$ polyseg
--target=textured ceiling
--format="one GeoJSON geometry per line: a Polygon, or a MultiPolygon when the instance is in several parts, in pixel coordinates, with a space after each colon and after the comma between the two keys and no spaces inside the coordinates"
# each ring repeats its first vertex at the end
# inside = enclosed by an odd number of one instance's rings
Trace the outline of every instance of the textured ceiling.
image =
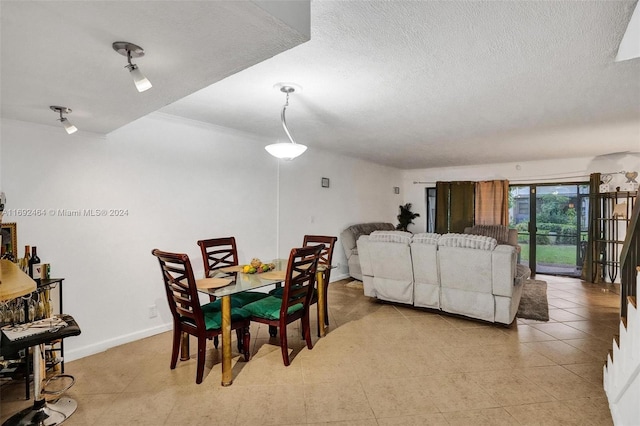
{"type": "Polygon", "coordinates": [[[344,2],[312,1],[311,6],[311,41],[249,68],[164,108],[164,112],[277,138],[285,138],[278,118],[285,96],[271,87],[278,82],[295,82],[303,87],[303,92],[292,96],[286,119],[294,138],[300,143],[404,169],[598,155],[622,151],[640,151],[640,59],[614,63],[616,53],[636,1],[555,2],[344,2]]]}
{"type": "Polygon", "coordinates": [[[68,118],[82,131],[107,133],[234,73],[308,40],[309,1],[288,2],[285,17],[278,15],[284,2],[188,1],[0,1],[0,7],[2,117],[55,125],[56,114],[49,109],[49,105],[62,105],[74,110],[68,118]],[[127,59],[111,49],[114,41],[127,41],[143,46],[147,55],[133,60],[153,84],[153,88],[140,94],[136,91],[131,77],[126,69],[127,59]]]}
{"type": "Polygon", "coordinates": [[[637,1],[507,1],[493,2],[311,1],[311,40],[305,43],[304,31],[273,18],[273,6],[279,2],[152,1],[1,1],[2,117],[52,124],[56,117],[47,107],[56,103],[74,108],[71,120],[83,131],[106,133],[155,110],[265,136],[271,139],[285,138],[278,116],[285,96],[271,87],[278,82],[293,82],[303,86],[303,92],[292,96],[286,119],[294,138],[312,149],[320,148],[404,169],[554,158],[605,155],[613,152],[640,151],[640,58],[614,63],[616,52],[637,1]],[[111,50],[111,41],[128,40],[144,47],[148,55],[135,61],[155,86],[139,95],[124,68],[125,59],[111,50]]]}

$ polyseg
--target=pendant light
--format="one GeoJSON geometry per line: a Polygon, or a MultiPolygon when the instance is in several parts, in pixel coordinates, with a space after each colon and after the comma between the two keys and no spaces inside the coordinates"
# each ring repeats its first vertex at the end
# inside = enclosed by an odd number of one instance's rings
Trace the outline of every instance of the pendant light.
{"type": "Polygon", "coordinates": [[[279,88],[280,91],[286,94],[286,101],[281,112],[281,120],[283,128],[290,142],[282,142],[269,145],[265,147],[266,152],[279,159],[292,160],[305,152],[308,146],[296,143],[291,135],[286,123],[285,111],[289,104],[289,95],[295,92],[296,90],[295,86],[290,84],[280,83],[274,86],[275,88],[279,88]]]}
{"type": "Polygon", "coordinates": [[[136,58],[144,56],[144,49],[132,43],[119,41],[112,44],[113,49],[117,52],[127,57],[128,63],[124,68],[128,68],[133,79],[138,92],[142,92],[151,88],[152,86],[151,82],[144,76],[137,65],[131,62],[131,58],[136,58]]]}
{"type": "Polygon", "coordinates": [[[68,114],[73,111],[69,108],[61,106],[50,106],[50,109],[60,114],[60,118],[58,119],[63,125],[67,133],[71,134],[75,133],[78,129],[65,117],[63,117],[63,113],[68,114]]]}

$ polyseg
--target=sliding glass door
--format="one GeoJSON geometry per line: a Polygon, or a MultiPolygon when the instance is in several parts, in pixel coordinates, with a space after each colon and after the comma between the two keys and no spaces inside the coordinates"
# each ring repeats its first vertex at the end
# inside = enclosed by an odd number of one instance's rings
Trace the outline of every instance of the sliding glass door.
{"type": "Polygon", "coordinates": [[[510,187],[510,226],[518,229],[521,252],[520,263],[529,266],[533,273],[572,276],[580,277],[586,248],[588,211],[588,183],[562,183],[560,184],[514,185],[510,187]]]}

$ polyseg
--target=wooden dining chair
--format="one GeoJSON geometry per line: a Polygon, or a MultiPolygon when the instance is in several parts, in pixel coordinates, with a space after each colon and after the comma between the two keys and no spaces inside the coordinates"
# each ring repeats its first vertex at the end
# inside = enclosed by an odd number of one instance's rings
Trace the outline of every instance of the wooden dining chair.
{"type": "Polygon", "coordinates": [[[238,266],[238,258],[235,237],[225,237],[223,238],[218,238],[199,240],[197,243],[201,250],[205,274],[205,278],[209,278],[219,269],[223,267],[234,266],[238,266]]]}
{"type": "MultiPolygon", "coordinates": [[[[222,268],[232,266],[238,266],[238,258],[235,237],[219,238],[200,240],[197,243],[201,250],[205,274],[205,278],[211,277],[222,268]]],[[[233,307],[241,307],[247,304],[261,299],[267,296],[265,293],[247,291],[231,296],[231,302],[233,307]]],[[[210,296],[211,301],[215,301],[215,296],[210,296]]]]}
{"type": "MultiPolygon", "coordinates": [[[[324,243],[324,247],[320,254],[318,265],[321,265],[325,267],[323,272],[324,282],[324,311],[325,325],[329,326],[328,304],[327,300],[328,288],[330,280],[331,269],[334,246],[337,240],[337,237],[331,236],[309,235],[305,235],[303,241],[303,247],[314,246],[324,243]]],[[[311,304],[317,303],[318,299],[317,292],[314,292],[311,300],[311,304]]],[[[318,333],[320,333],[319,328],[320,324],[318,324],[318,333]]]]}
{"type": "MultiPolygon", "coordinates": [[[[191,264],[187,254],[165,252],[155,249],[151,252],[158,259],[162,274],[167,298],[173,319],[173,338],[170,368],[175,369],[179,353],[182,333],[187,333],[196,337],[198,342],[196,383],[200,384],[203,379],[204,365],[206,349],[206,340],[216,337],[222,333],[221,310],[211,302],[201,307],[191,264]]],[[[250,351],[250,313],[244,309],[232,307],[231,318],[231,328],[236,330],[238,345],[238,349],[244,356],[245,361],[249,361],[250,351]]]]}
{"type": "Polygon", "coordinates": [[[278,328],[280,332],[280,343],[283,360],[285,367],[290,364],[286,329],[287,325],[299,319],[301,320],[305,340],[308,348],[312,350],[313,346],[311,339],[309,323],[309,306],[314,288],[318,261],[322,248],[317,246],[295,248],[291,250],[285,275],[282,297],[270,296],[244,306],[244,308],[251,313],[251,320],[278,328]]]}

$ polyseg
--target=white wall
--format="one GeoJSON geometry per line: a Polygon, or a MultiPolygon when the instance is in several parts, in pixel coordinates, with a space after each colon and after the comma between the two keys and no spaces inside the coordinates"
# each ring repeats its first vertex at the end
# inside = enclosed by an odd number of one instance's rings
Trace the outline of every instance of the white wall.
{"type": "MultiPolygon", "coordinates": [[[[410,227],[411,232],[426,232],[426,212],[425,187],[435,187],[435,181],[477,181],[499,179],[506,179],[513,183],[577,182],[582,181],[588,182],[590,173],[598,172],[605,173],[611,173],[623,171],[640,171],[640,153],[622,153],[595,157],[551,160],[455,167],[407,170],[402,172],[405,197],[403,201],[413,203],[413,211],[419,213],[420,217],[414,220],[415,226],[410,227]]],[[[617,186],[626,181],[622,174],[617,173],[613,175],[612,185],[617,186]]]]}
{"type": "MultiPolygon", "coordinates": [[[[340,237],[340,232],[349,225],[365,222],[388,222],[397,223],[396,217],[402,196],[394,194],[393,187],[402,185],[401,170],[369,163],[364,161],[320,151],[316,151],[302,156],[291,162],[281,162],[280,167],[280,256],[286,257],[290,248],[301,244],[304,234],[332,235],[340,237]],[[330,186],[326,188],[321,187],[321,177],[329,178],[330,186]]],[[[348,274],[347,260],[341,242],[337,241],[332,263],[340,266],[331,274],[331,280],[346,278],[348,274]]]]}
{"type": "MultiPolygon", "coordinates": [[[[171,320],[157,262],[150,253],[153,248],[189,253],[197,277],[202,271],[197,239],[231,235],[236,236],[241,261],[256,257],[271,259],[277,254],[284,257],[292,246],[300,246],[304,233],[338,234],[348,225],[363,221],[394,221],[399,197],[392,193],[392,186],[400,186],[401,171],[314,150],[313,146],[298,160],[280,163],[280,218],[278,222],[278,162],[262,148],[272,142],[250,135],[159,114],[151,114],[104,137],[80,131],[68,136],[59,126],[45,126],[10,120],[2,120],[0,177],[8,197],[7,209],[44,209],[46,216],[4,216],[4,222],[18,222],[18,246],[35,245],[43,262],[51,263],[53,276],[64,277],[64,310],[75,317],[82,329],[82,334],[65,342],[65,357],[70,360],[169,329],[171,320]],[[60,217],[60,209],[126,209],[127,217],[60,217]],[[156,304],[160,314],[156,319],[148,319],[148,307],[156,304]],[[320,180],[322,176],[331,178],[331,188],[321,188],[320,180]]],[[[334,256],[334,263],[346,263],[340,244],[334,256]]],[[[346,274],[345,266],[332,273],[332,281],[346,274]]]]}

